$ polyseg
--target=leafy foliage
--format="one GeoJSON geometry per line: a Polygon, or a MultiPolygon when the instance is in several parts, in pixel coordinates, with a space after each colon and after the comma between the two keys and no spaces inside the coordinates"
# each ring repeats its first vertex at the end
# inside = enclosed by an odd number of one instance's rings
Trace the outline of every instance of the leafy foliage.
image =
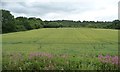
{"type": "Polygon", "coordinates": [[[109,22],[97,21],[98,22],[92,21],[82,21],[81,23],[81,21],[65,20],[48,21],[43,21],[39,18],[32,17],[30,18],[24,17],[20,17],[14,18],[14,17],[10,12],[10,11],[5,10],[1,10],[2,12],[2,25],[3,33],[13,32],[20,31],[30,30],[34,29],[45,28],[61,28],[65,27],[78,28],[82,27],[93,28],[98,28],[113,29],[120,29],[120,21],[118,20],[114,20],[113,22],[109,22]]]}
{"type": "Polygon", "coordinates": [[[44,22],[39,18],[34,18],[20,17],[14,18],[14,17],[9,11],[5,10],[1,10],[2,12],[2,27],[3,33],[15,32],[20,31],[30,30],[35,29],[42,28],[44,24],[44,22]]]}
{"type": "Polygon", "coordinates": [[[16,26],[14,22],[14,16],[9,13],[11,12],[4,10],[2,10],[2,29],[3,33],[13,32],[16,31],[16,26]]]}

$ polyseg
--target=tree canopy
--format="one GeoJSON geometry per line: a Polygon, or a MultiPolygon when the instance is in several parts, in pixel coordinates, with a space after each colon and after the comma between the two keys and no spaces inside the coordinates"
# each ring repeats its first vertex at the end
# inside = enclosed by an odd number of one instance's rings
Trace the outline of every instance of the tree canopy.
{"type": "Polygon", "coordinates": [[[63,20],[49,21],[43,21],[39,18],[31,17],[30,18],[24,17],[20,16],[22,17],[13,18],[15,17],[9,12],[11,11],[5,10],[0,10],[2,13],[2,33],[6,33],[13,32],[22,31],[35,29],[44,28],[59,28],[66,27],[79,28],[83,27],[92,28],[98,28],[113,29],[120,29],[120,22],[119,20],[115,20],[111,22],[108,22],[104,21],[106,22],[100,21],[96,21],[98,22],[92,21],[86,21],[85,20],[83,21],[78,20],[80,21],[67,20],[63,20]]]}

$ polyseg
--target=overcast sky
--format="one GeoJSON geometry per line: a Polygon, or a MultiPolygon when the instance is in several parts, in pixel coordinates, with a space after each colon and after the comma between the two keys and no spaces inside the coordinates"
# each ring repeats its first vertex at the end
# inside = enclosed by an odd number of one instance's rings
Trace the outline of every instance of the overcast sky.
{"type": "Polygon", "coordinates": [[[79,20],[83,21],[84,20],[91,20],[98,21],[96,20],[103,21],[112,21],[116,19],[118,19],[118,1],[120,0],[17,0],[15,3],[15,0],[2,0],[1,5],[2,5],[2,9],[5,9],[11,11],[12,14],[16,17],[20,16],[31,17],[37,17],[42,19],[43,20],[64,20],[62,19],[67,20],[75,20],[75,21],[79,20]]]}

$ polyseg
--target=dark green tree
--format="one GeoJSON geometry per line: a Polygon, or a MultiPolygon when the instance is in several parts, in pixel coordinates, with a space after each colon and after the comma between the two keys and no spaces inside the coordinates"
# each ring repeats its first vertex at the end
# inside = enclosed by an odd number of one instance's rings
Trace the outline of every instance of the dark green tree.
{"type": "Polygon", "coordinates": [[[9,11],[5,10],[1,10],[2,12],[2,33],[14,32],[17,31],[16,28],[14,17],[9,11]]]}
{"type": "Polygon", "coordinates": [[[17,17],[16,20],[17,20],[16,24],[19,25],[23,25],[24,26],[26,30],[31,30],[32,28],[29,23],[27,18],[25,17],[17,17]]]}
{"type": "Polygon", "coordinates": [[[33,18],[29,18],[28,21],[30,25],[32,28],[32,29],[36,29],[41,28],[44,26],[44,22],[39,18],[31,17],[33,18]]]}
{"type": "Polygon", "coordinates": [[[120,20],[114,20],[113,23],[112,27],[115,29],[120,29],[120,20]]]}

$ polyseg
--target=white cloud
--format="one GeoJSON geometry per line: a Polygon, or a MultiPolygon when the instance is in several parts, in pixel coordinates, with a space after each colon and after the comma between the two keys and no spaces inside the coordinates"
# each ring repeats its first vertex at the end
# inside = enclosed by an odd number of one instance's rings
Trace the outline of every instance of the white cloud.
{"type": "Polygon", "coordinates": [[[30,17],[32,16],[39,17],[44,20],[59,20],[57,19],[63,20],[61,19],[74,20],[104,20],[111,21],[118,18],[118,1],[120,0],[15,0],[17,1],[13,0],[2,0],[2,5],[3,9],[5,9],[10,10],[13,15],[15,15],[15,17],[20,16],[25,16],[30,17]]]}

